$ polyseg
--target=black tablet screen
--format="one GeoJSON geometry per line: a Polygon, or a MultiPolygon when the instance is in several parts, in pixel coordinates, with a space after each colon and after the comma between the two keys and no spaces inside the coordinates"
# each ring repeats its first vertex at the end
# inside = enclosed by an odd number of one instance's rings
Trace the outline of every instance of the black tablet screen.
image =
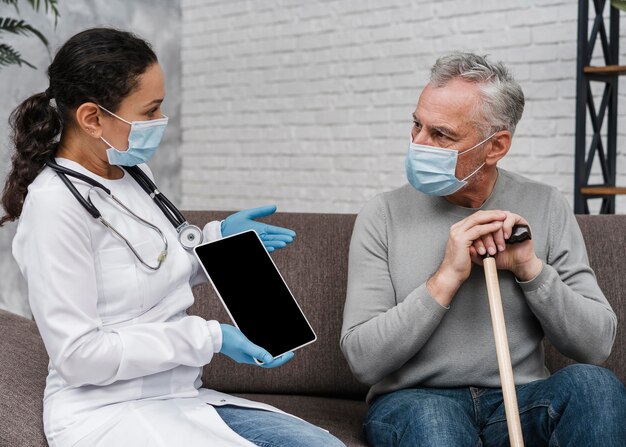
{"type": "Polygon", "coordinates": [[[232,318],[241,331],[254,343],[264,348],[274,356],[293,350],[315,340],[316,336],[254,230],[195,247],[195,252],[232,318]]]}

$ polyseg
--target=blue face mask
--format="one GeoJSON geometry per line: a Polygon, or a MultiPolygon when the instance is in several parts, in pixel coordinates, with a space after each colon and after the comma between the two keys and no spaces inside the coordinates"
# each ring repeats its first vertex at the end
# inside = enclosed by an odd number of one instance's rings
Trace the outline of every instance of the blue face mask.
{"type": "Polygon", "coordinates": [[[458,156],[463,155],[478,147],[493,137],[495,133],[474,146],[460,153],[455,150],[417,144],[410,143],[405,163],[405,168],[408,181],[415,189],[425,194],[433,196],[447,196],[455,193],[467,184],[467,180],[483,167],[485,162],[462,180],[457,179],[455,174],[458,156]]]}
{"type": "Polygon", "coordinates": [[[131,128],[128,139],[128,149],[125,151],[121,151],[115,148],[107,141],[102,136],[101,139],[110,147],[107,151],[107,157],[110,164],[124,166],[134,166],[142,163],[146,163],[154,154],[160,143],[167,126],[168,120],[168,116],[159,119],[143,121],[135,121],[129,122],[103,107],[99,107],[118,119],[130,125],[131,128]]]}

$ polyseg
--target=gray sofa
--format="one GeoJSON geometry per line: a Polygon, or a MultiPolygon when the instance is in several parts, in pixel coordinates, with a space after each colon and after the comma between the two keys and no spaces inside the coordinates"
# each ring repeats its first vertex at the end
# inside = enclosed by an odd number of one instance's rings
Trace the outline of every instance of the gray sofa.
{"type": "MultiPolygon", "coordinates": [[[[204,382],[206,386],[275,405],[327,429],[350,446],[365,446],[361,432],[361,422],[366,411],[364,398],[367,388],[354,380],[339,348],[339,338],[346,287],[348,249],[355,215],[278,213],[270,218],[269,222],[294,229],[299,234],[290,248],[273,253],[273,257],[318,335],[318,341],[298,352],[294,360],[280,369],[270,370],[234,364],[230,359],[218,356],[204,370],[204,382]]],[[[36,327],[32,321],[0,310],[0,446],[46,446],[42,428],[42,397],[47,371],[47,356],[36,327]]],[[[626,332],[623,324],[626,314],[626,215],[611,216],[577,216],[584,235],[591,261],[601,287],[618,315],[619,327],[613,351],[605,366],[615,372],[622,382],[626,382],[626,332]]],[[[195,289],[197,300],[190,312],[208,318],[228,321],[227,315],[208,284],[195,289]]],[[[546,363],[553,372],[570,363],[550,346],[546,346],[546,363]]],[[[227,212],[186,212],[190,221],[200,224],[209,220],[224,218],[227,212]]]]}

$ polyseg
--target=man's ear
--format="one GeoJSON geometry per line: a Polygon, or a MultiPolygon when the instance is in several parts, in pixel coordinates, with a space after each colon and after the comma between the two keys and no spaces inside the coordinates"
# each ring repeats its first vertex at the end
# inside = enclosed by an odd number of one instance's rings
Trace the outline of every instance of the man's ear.
{"type": "Polygon", "coordinates": [[[485,163],[488,165],[494,165],[507,154],[512,142],[512,135],[510,131],[506,130],[502,130],[497,132],[490,140],[490,149],[487,155],[485,163]]]}
{"type": "Polygon", "coordinates": [[[102,131],[101,118],[102,120],[102,113],[99,107],[94,102],[88,102],[80,105],[76,110],[75,115],[77,126],[87,134],[95,138],[100,138],[102,131]]]}

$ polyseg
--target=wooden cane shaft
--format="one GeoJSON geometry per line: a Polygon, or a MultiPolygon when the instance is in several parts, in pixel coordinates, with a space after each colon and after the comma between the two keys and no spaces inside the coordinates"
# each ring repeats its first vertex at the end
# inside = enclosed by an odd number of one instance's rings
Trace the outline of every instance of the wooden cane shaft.
{"type": "Polygon", "coordinates": [[[500,292],[496,265],[494,257],[484,258],[483,262],[487,286],[491,317],[495,340],[496,350],[499,370],[505,407],[506,417],[511,447],[523,447],[523,442],[519,412],[515,389],[512,367],[505,324],[502,301],[500,292]]]}

